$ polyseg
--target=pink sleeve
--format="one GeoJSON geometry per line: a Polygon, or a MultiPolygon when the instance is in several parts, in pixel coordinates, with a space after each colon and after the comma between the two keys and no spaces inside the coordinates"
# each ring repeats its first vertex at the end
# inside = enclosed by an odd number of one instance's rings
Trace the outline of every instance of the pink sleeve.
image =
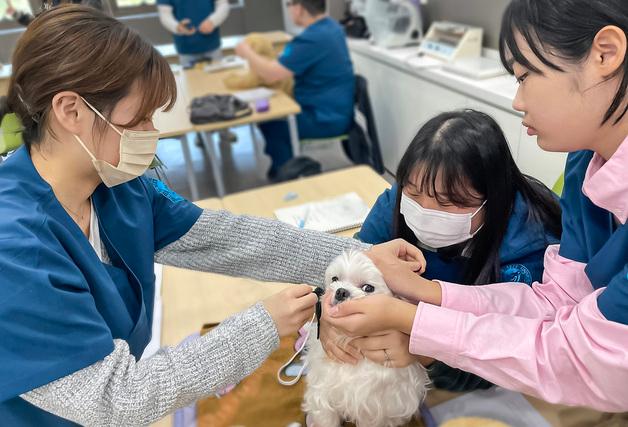
{"type": "Polygon", "coordinates": [[[559,244],[548,247],[545,254],[544,265],[543,283],[534,283],[532,287],[519,283],[504,283],[480,286],[467,286],[441,282],[442,296],[441,306],[478,315],[489,313],[498,313],[514,315],[529,318],[541,318],[553,315],[559,307],[576,304],[594,290],[584,271],[586,264],[574,261],[563,257],[558,254],[559,244]]]}
{"type": "Polygon", "coordinates": [[[412,353],[435,358],[449,365],[475,374],[498,385],[538,397],[549,402],[592,407],[600,411],[619,412],[628,410],[628,394],[625,389],[628,382],[628,355],[626,351],[626,338],[628,334],[628,326],[606,320],[601,314],[597,306],[597,296],[603,289],[590,294],[577,304],[566,305],[557,309],[554,316],[534,319],[494,313],[482,315],[462,312],[423,303],[419,304],[411,335],[410,349],[412,353]]]}

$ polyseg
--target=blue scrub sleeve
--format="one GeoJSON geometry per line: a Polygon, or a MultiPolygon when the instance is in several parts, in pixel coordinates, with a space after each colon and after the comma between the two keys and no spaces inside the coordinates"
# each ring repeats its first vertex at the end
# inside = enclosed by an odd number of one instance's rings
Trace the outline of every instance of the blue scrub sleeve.
{"type": "Polygon", "coordinates": [[[326,50],[321,48],[317,40],[306,35],[307,29],[302,35],[298,36],[285,46],[283,53],[278,59],[279,63],[290,70],[297,76],[302,74],[314,64],[320,61],[321,57],[325,54],[326,50]]]}
{"type": "Polygon", "coordinates": [[[162,181],[150,178],[141,178],[152,200],[152,205],[154,226],[155,252],[161,249],[185,235],[196,222],[202,213],[202,209],[180,196],[165,185],[162,181]]]}
{"type": "Polygon", "coordinates": [[[174,1],[172,0],[157,0],[157,5],[161,5],[170,6],[174,7],[174,1]]]}
{"type": "Polygon", "coordinates": [[[613,321],[619,323],[628,325],[628,263],[623,270],[615,276],[613,278],[602,293],[598,297],[598,308],[607,320],[613,321]]]}
{"type": "Polygon", "coordinates": [[[357,236],[360,241],[371,244],[380,244],[392,240],[393,236],[393,220],[395,213],[395,207],[397,191],[396,183],[391,189],[387,189],[379,196],[364,222],[357,236]]]}
{"type": "Polygon", "coordinates": [[[46,245],[44,236],[40,238],[6,238],[0,244],[0,386],[0,402],[10,399],[82,369],[103,359],[113,351],[113,339],[109,329],[98,311],[85,279],[81,272],[66,254],[57,247],[46,245]]]}

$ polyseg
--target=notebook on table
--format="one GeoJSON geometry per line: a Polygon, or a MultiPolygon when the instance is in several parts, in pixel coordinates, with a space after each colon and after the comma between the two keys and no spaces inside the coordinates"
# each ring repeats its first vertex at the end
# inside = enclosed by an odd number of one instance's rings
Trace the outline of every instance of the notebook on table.
{"type": "Polygon", "coordinates": [[[323,200],[275,210],[275,216],[281,221],[300,228],[332,233],[353,229],[361,226],[369,213],[369,208],[356,192],[352,192],[336,197],[323,200]]]}

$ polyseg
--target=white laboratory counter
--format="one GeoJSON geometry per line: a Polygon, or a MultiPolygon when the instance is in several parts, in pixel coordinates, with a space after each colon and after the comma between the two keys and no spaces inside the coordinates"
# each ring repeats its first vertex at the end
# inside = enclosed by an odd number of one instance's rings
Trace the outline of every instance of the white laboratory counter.
{"type": "MultiPolygon", "coordinates": [[[[363,75],[369,82],[369,92],[373,106],[385,167],[393,173],[402,155],[421,125],[438,113],[454,109],[473,108],[491,115],[503,129],[516,162],[523,172],[535,177],[551,187],[563,171],[566,157],[565,153],[546,153],[536,145],[536,138],[529,137],[522,125],[522,114],[512,109],[512,102],[517,90],[517,85],[514,76],[506,75],[480,80],[475,80],[443,70],[439,61],[426,57],[418,58],[416,48],[385,49],[373,46],[364,40],[349,40],[349,46],[356,73],[363,75]]],[[[496,52],[488,51],[489,55],[496,57],[496,52]]]]}

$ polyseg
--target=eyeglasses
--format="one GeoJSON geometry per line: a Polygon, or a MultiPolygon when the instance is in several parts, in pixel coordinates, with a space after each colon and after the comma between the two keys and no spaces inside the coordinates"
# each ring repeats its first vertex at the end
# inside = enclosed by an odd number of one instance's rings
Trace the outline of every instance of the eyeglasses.
{"type": "Polygon", "coordinates": [[[290,7],[295,5],[298,4],[298,0],[290,0],[285,3],[286,7],[290,7]]]}

